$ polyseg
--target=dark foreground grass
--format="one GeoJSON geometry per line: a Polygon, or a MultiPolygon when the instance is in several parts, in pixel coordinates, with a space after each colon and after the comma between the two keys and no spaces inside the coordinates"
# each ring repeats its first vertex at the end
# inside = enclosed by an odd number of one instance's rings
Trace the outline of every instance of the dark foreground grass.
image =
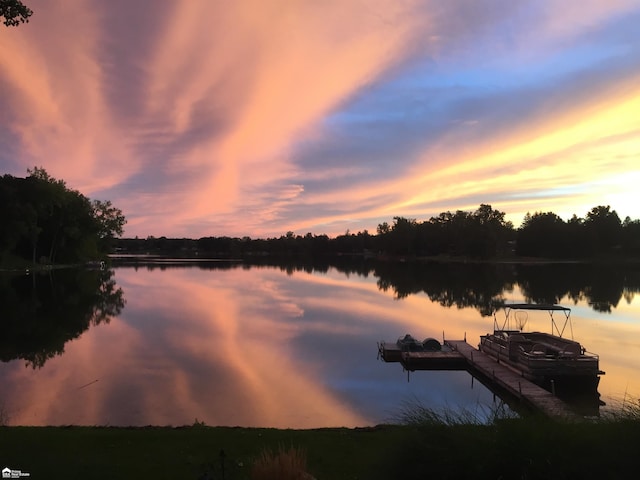
{"type": "Polygon", "coordinates": [[[465,478],[520,479],[592,479],[637,477],[639,467],[640,425],[638,419],[621,418],[614,421],[599,421],[595,423],[561,423],[540,419],[501,419],[490,425],[439,424],[392,426],[356,429],[289,430],[193,426],[184,428],[34,427],[0,427],[0,469],[7,467],[29,473],[32,479],[119,479],[138,478],[161,479],[250,479],[253,465],[269,450],[294,448],[305,457],[308,472],[317,479],[461,479],[465,478]]]}

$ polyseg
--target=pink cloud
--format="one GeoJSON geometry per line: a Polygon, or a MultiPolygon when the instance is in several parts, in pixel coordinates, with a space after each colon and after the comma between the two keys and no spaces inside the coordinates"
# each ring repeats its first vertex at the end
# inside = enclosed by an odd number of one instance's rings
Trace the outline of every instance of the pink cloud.
{"type": "Polygon", "coordinates": [[[127,236],[276,235],[299,228],[317,233],[340,234],[349,223],[357,225],[408,213],[429,216],[429,204],[457,208],[481,196],[485,202],[507,192],[486,181],[486,189],[471,188],[475,178],[451,177],[436,186],[418,180],[443,167],[465,170],[472,155],[499,151],[535,132],[545,135],[556,128],[561,130],[583,110],[584,98],[596,94],[606,106],[616,102],[615,86],[632,84],[633,75],[623,69],[616,80],[585,75],[578,86],[557,85],[549,90],[548,105],[518,110],[528,86],[505,93],[499,104],[465,117],[464,112],[435,111],[441,123],[435,134],[431,125],[409,124],[412,110],[420,106],[409,97],[388,97],[374,114],[383,119],[390,107],[400,114],[394,123],[352,143],[337,159],[306,155],[307,146],[342,141],[325,124],[328,117],[349,109],[355,100],[421,65],[412,83],[416,89],[457,65],[472,76],[484,69],[519,69],[581,43],[605,24],[635,11],[634,1],[587,2],[576,11],[557,1],[521,3],[503,1],[446,3],[425,1],[321,2],[266,1],[252,4],[220,2],[110,2],[96,6],[79,0],[57,3],[33,0],[34,17],[28,25],[2,31],[0,62],[2,141],[9,145],[0,161],[6,172],[22,176],[28,167],[39,165],[92,198],[109,198],[128,216],[127,236]],[[394,168],[381,168],[368,159],[378,141],[387,145],[394,168]],[[414,197],[417,190],[441,192],[427,199],[414,197]]]}

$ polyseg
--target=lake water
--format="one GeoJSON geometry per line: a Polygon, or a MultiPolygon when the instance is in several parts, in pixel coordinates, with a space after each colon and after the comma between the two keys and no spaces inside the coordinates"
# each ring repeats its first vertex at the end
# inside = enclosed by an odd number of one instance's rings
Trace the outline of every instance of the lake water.
{"type": "MultiPolygon", "coordinates": [[[[385,363],[377,359],[377,343],[410,333],[417,337],[466,339],[476,346],[480,335],[493,329],[490,302],[554,301],[572,308],[573,337],[600,356],[600,368],[606,372],[598,388],[607,407],[618,406],[623,399],[640,399],[640,307],[636,271],[602,279],[602,272],[573,271],[573,266],[522,272],[513,267],[421,266],[396,265],[317,267],[246,266],[224,262],[161,263],[132,266],[127,264],[106,272],[53,272],[47,276],[4,277],[0,298],[7,309],[3,315],[0,345],[0,420],[11,425],[184,425],[200,421],[210,425],[299,428],[373,425],[396,420],[407,407],[418,403],[434,409],[465,409],[479,415],[501,406],[502,402],[466,372],[413,372],[409,377],[399,364],[385,363]],[[579,283],[570,285],[561,272],[567,270],[579,283]]],[[[550,331],[546,317],[537,326],[531,316],[527,329],[550,331]]]]}

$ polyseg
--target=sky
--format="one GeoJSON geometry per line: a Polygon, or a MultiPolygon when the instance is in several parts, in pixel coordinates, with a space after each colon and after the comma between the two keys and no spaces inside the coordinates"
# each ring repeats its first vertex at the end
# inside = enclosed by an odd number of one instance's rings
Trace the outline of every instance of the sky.
{"type": "Polygon", "coordinates": [[[287,232],[337,235],[369,230],[398,216],[424,221],[445,211],[473,211],[488,203],[518,227],[527,212],[554,212],[563,218],[584,217],[594,206],[609,205],[621,217],[640,218],[640,0],[322,0],[136,0],[24,0],[34,12],[29,23],[0,30],[0,174],[23,176],[36,165],[92,199],[109,200],[127,216],[124,237],[185,237],[222,236],[279,237],[287,232]]]}

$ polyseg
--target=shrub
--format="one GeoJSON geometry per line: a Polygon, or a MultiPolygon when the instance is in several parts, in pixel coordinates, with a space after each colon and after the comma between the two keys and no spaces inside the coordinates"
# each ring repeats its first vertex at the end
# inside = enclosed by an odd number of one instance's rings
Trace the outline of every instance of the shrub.
{"type": "Polygon", "coordinates": [[[276,453],[266,448],[254,463],[251,472],[251,480],[299,480],[311,478],[306,472],[306,463],[307,461],[305,452],[299,448],[291,447],[287,450],[281,445],[276,453]]]}

